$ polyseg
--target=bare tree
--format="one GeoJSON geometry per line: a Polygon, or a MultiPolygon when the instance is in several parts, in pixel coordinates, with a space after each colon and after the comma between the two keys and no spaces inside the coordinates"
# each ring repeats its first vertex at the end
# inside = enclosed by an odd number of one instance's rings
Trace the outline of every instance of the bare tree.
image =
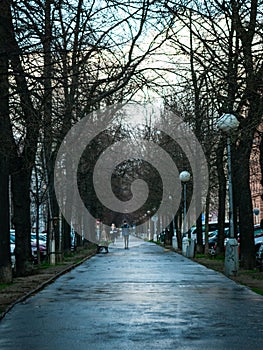
{"type": "Polygon", "coordinates": [[[21,52],[15,35],[15,31],[12,20],[11,6],[10,2],[6,2],[5,12],[6,16],[5,21],[6,31],[5,35],[6,41],[5,41],[7,56],[9,64],[9,76],[8,82],[13,95],[11,99],[9,94],[7,98],[11,107],[6,117],[9,127],[9,131],[6,135],[10,146],[10,165],[9,170],[11,174],[12,184],[13,212],[14,214],[12,219],[16,230],[16,247],[15,251],[16,259],[16,271],[18,275],[24,275],[30,272],[32,268],[31,259],[30,228],[30,191],[31,173],[36,149],[39,130],[38,118],[38,114],[32,103],[32,96],[29,90],[25,69],[23,68],[21,52]],[[17,115],[15,122],[11,124],[11,116],[17,115]],[[19,102],[19,108],[15,101],[16,97],[19,102]],[[22,137],[21,130],[24,131],[22,137]],[[17,118],[18,115],[21,119],[17,118]]]}
{"type": "MultiPolygon", "coordinates": [[[[14,145],[12,156],[12,189],[14,205],[13,223],[16,229],[16,270],[19,275],[27,274],[31,268],[30,229],[30,191],[32,172],[38,147],[43,147],[45,158],[43,166],[46,168],[50,201],[50,218],[57,218],[59,214],[53,187],[53,169],[57,150],[63,138],[74,123],[90,112],[100,107],[130,98],[141,87],[134,78],[140,65],[164,40],[156,40],[161,33],[154,34],[153,40],[145,42],[147,30],[155,27],[154,21],[148,21],[149,8],[153,4],[149,1],[120,3],[115,1],[102,2],[68,1],[46,1],[36,0],[31,2],[23,1],[13,1],[8,10],[7,42],[10,58],[11,73],[9,77],[9,83],[12,91],[10,117],[13,134],[10,138],[14,145]],[[143,49],[139,46],[144,45],[143,49]]],[[[65,250],[70,248],[70,228],[66,223],[64,236],[65,250]]],[[[58,236],[58,226],[54,227],[58,236]]]]}
{"type": "Polygon", "coordinates": [[[12,281],[11,257],[10,254],[9,209],[9,174],[10,152],[10,132],[9,107],[9,95],[8,72],[8,53],[6,40],[7,36],[6,29],[7,31],[8,15],[8,1],[4,2],[1,2],[0,7],[0,196],[1,200],[0,217],[0,283],[8,283],[12,281]]]}
{"type": "Polygon", "coordinates": [[[190,45],[181,39],[179,46],[182,52],[188,55],[193,54],[194,65],[200,71],[205,72],[209,90],[205,89],[210,95],[216,111],[215,116],[225,113],[233,113],[240,119],[240,131],[233,145],[235,162],[234,182],[238,188],[242,188],[242,193],[235,198],[239,211],[239,215],[241,239],[241,261],[245,267],[250,268],[254,266],[254,248],[251,196],[249,184],[249,160],[254,134],[257,127],[261,122],[262,116],[262,96],[261,92],[262,80],[262,53],[259,49],[262,38],[260,28],[260,18],[262,14],[262,1],[251,1],[247,2],[239,1],[232,1],[227,4],[223,1],[191,1],[181,6],[167,1],[166,6],[182,27],[190,29],[194,39],[194,49],[191,53],[190,45]],[[191,16],[194,21],[194,26],[191,16]]]}

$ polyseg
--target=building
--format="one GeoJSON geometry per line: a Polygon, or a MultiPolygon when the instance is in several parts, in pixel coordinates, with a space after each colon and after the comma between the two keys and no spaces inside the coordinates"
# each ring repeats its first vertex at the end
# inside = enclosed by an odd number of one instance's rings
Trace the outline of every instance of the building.
{"type": "Polygon", "coordinates": [[[259,224],[263,218],[263,193],[262,178],[260,162],[260,145],[262,137],[263,129],[263,124],[257,133],[256,131],[255,137],[253,142],[253,146],[250,159],[250,183],[252,202],[254,217],[254,223],[259,224]]]}

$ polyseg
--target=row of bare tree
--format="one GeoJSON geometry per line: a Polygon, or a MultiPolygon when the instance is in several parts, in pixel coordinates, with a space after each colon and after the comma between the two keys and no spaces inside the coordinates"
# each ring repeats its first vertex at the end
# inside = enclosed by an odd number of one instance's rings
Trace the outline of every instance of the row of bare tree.
{"type": "MultiPolygon", "coordinates": [[[[255,134],[260,132],[258,128],[262,121],[262,85],[263,81],[262,46],[262,17],[263,5],[262,1],[201,1],[190,1],[185,7],[178,9],[167,3],[166,7],[174,16],[173,35],[170,40],[173,47],[180,50],[189,60],[189,67],[186,71],[185,66],[179,67],[179,71],[185,83],[180,85],[180,92],[169,97],[168,102],[180,111],[191,124],[204,148],[210,169],[210,189],[207,203],[212,196],[214,183],[217,185],[219,236],[218,252],[224,252],[224,228],[226,197],[225,149],[226,135],[221,135],[216,128],[216,119],[223,113],[233,113],[240,122],[239,130],[232,135],[232,153],[235,213],[236,221],[239,221],[239,229],[241,240],[241,264],[247,268],[252,268],[255,263],[253,221],[253,211],[250,186],[250,158],[255,134]],[[187,31],[187,37],[180,35],[182,31],[187,31]],[[183,25],[183,29],[177,25],[179,19],[183,25]],[[217,174],[214,182],[214,174],[217,174]]],[[[198,225],[199,229],[198,242],[201,245],[201,222],[199,218],[198,225]]],[[[207,205],[207,215],[210,207],[207,205]]]]}
{"type": "MultiPolygon", "coordinates": [[[[27,1],[5,0],[0,3],[0,192],[1,199],[0,218],[0,281],[12,281],[9,241],[10,222],[14,225],[16,233],[16,273],[21,276],[30,273],[32,268],[30,239],[31,225],[31,190],[39,179],[44,179],[45,187],[38,189],[47,196],[50,230],[55,218],[59,217],[59,210],[54,193],[53,172],[56,155],[63,138],[76,122],[98,108],[133,99],[139,91],[146,97],[152,92],[161,96],[170,107],[180,113],[193,129],[204,148],[211,171],[211,178],[215,174],[219,190],[219,219],[222,224],[219,237],[223,238],[223,225],[225,214],[225,190],[226,186],[224,145],[225,136],[219,137],[214,127],[216,118],[223,112],[235,113],[240,121],[240,128],[233,141],[234,157],[235,201],[239,216],[243,265],[249,268],[254,266],[253,214],[249,181],[249,161],[254,135],[262,120],[262,1],[167,1],[127,1],[41,0],[27,1]],[[10,221],[10,209],[12,203],[12,216],[10,221]]],[[[70,246],[70,225],[63,222],[63,244],[66,251],[70,246]]],[[[198,219],[198,240],[201,245],[201,223],[198,219]]],[[[223,239],[218,247],[223,250],[223,239]]],[[[39,205],[42,200],[37,195],[39,205]]]]}

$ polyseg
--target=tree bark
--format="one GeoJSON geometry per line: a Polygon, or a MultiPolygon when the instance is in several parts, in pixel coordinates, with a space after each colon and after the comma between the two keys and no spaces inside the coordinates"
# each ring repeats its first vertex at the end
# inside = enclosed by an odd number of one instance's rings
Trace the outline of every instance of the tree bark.
{"type": "Polygon", "coordinates": [[[30,193],[31,175],[35,160],[39,131],[39,115],[33,106],[30,92],[21,60],[21,51],[15,36],[15,32],[12,20],[12,14],[10,5],[9,3],[7,10],[7,48],[9,55],[12,69],[16,84],[17,94],[19,97],[19,104],[21,108],[21,112],[20,117],[25,129],[23,141],[23,145],[16,145],[16,135],[13,135],[13,145],[15,145],[12,154],[12,184],[12,188],[14,211],[14,221],[16,233],[16,247],[15,251],[16,261],[16,272],[18,276],[27,275],[32,269],[32,262],[30,240],[31,227],[30,220],[30,193]]]}
{"type": "Polygon", "coordinates": [[[12,174],[12,180],[13,208],[14,212],[13,221],[15,226],[16,242],[15,252],[16,262],[16,276],[25,276],[31,273],[33,268],[33,263],[31,249],[31,244],[30,235],[31,231],[30,210],[30,193],[31,169],[27,168],[19,171],[19,172],[12,174]]]}
{"type": "Polygon", "coordinates": [[[8,1],[0,2],[0,78],[0,200],[1,198],[0,214],[0,283],[10,283],[12,280],[12,272],[10,252],[9,202],[9,159],[10,147],[9,143],[10,137],[9,102],[8,65],[8,58],[6,48],[7,48],[6,41],[7,33],[6,35],[8,11],[8,1]]]}
{"type": "Polygon", "coordinates": [[[240,189],[236,198],[239,211],[240,242],[240,265],[247,269],[253,269],[255,265],[255,251],[254,240],[253,217],[253,211],[250,187],[250,155],[254,136],[254,132],[244,129],[240,138],[238,147],[235,153],[234,170],[234,177],[236,188],[240,189]]]}
{"type": "MultiPolygon", "coordinates": [[[[9,178],[8,157],[1,152],[0,157],[0,196],[1,200],[0,215],[0,269],[0,283],[10,283],[12,280],[12,272],[10,250],[10,238],[9,215],[9,178]]],[[[3,124],[1,121],[2,109],[0,106],[0,140],[4,138],[2,134],[4,130],[3,124]]],[[[2,146],[0,141],[0,149],[2,150],[2,146]]],[[[1,82],[0,84],[0,94],[1,92],[1,82]]],[[[0,70],[1,73],[1,67],[0,70]]]]}
{"type": "Polygon", "coordinates": [[[182,234],[181,230],[182,224],[182,211],[181,207],[180,207],[178,212],[175,217],[176,237],[177,235],[178,248],[181,249],[182,249],[182,234]]]}

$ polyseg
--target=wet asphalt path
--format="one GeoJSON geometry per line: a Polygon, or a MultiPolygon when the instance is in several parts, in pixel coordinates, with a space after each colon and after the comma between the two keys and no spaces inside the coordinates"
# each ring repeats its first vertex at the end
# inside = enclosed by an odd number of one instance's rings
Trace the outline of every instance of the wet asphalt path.
{"type": "Polygon", "coordinates": [[[36,295],[15,306],[0,323],[0,350],[94,350],[173,349],[239,349],[263,349],[263,298],[244,287],[238,285],[224,276],[195,263],[173,252],[165,251],[161,247],[132,238],[130,250],[124,250],[122,241],[110,247],[110,254],[99,254],[60,278],[36,295]]]}

